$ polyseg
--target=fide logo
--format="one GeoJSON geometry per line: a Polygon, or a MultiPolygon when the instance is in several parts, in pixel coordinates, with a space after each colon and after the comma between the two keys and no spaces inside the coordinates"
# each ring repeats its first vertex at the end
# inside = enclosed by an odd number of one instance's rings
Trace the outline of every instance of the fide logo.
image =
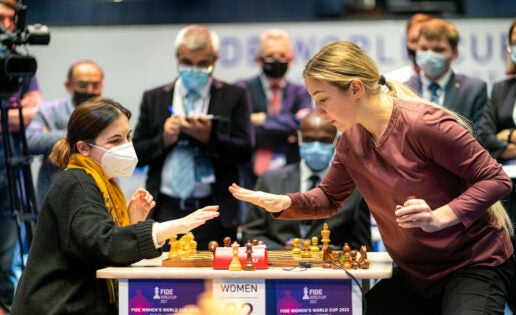
{"type": "Polygon", "coordinates": [[[303,295],[302,299],[305,300],[311,300],[311,301],[313,304],[313,300],[322,300],[326,299],[326,296],[322,288],[313,289],[309,289],[309,288],[305,286],[303,290],[303,295]]]}
{"type": "Polygon", "coordinates": [[[177,295],[174,294],[174,290],[173,288],[165,289],[160,289],[157,285],[154,289],[154,294],[153,299],[156,300],[173,300],[177,298],[177,295]]]}

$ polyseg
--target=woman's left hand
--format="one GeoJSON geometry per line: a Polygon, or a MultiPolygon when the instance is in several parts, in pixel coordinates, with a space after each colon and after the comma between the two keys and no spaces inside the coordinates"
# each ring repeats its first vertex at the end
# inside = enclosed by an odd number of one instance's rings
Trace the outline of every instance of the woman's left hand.
{"type": "Polygon", "coordinates": [[[420,228],[426,232],[433,232],[438,231],[455,224],[459,222],[458,218],[449,206],[445,205],[435,210],[431,209],[424,199],[414,199],[406,200],[402,206],[400,205],[396,206],[395,214],[396,216],[396,221],[401,228],[420,228]]]}
{"type": "Polygon", "coordinates": [[[145,220],[149,212],[156,204],[151,194],[146,190],[142,188],[138,188],[132,196],[128,206],[128,212],[131,225],[132,224],[145,220]]]}

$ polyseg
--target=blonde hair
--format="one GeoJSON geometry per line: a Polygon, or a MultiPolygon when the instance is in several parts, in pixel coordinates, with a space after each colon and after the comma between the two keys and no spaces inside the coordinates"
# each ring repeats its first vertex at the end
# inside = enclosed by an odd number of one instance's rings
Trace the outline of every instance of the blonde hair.
{"type": "MultiPolygon", "coordinates": [[[[328,44],[321,49],[307,64],[303,72],[304,79],[310,78],[335,86],[340,89],[347,90],[353,80],[360,80],[363,84],[366,94],[373,95],[380,93],[387,93],[390,97],[402,99],[408,101],[423,103],[440,108],[456,118],[458,123],[471,132],[472,132],[471,124],[467,119],[452,111],[420,97],[407,86],[402,83],[392,80],[386,80],[383,76],[379,74],[378,67],[374,61],[367,53],[354,43],[346,41],[336,41],[328,44]],[[388,91],[381,88],[384,83],[388,91]]],[[[490,215],[512,235],[514,234],[512,223],[503,205],[498,201],[489,208],[490,215]]]]}

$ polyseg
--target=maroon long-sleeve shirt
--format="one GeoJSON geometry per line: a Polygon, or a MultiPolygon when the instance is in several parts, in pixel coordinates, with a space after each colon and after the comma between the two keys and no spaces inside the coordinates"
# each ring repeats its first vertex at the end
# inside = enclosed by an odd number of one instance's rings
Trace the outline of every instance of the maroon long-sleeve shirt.
{"type": "Polygon", "coordinates": [[[508,194],[512,186],[511,180],[502,169],[500,164],[489,155],[468,131],[457,123],[455,118],[442,110],[428,105],[396,100],[388,126],[377,146],[373,141],[370,133],[359,123],[343,133],[336,150],[336,155],[329,171],[318,188],[305,193],[288,194],[292,199],[291,207],[275,215],[279,218],[312,218],[323,217],[335,212],[357,185],[377,223],[382,239],[388,252],[393,259],[407,274],[411,286],[422,295],[431,296],[436,294],[443,288],[446,276],[461,268],[476,266],[497,266],[506,261],[513,252],[509,234],[487,212],[488,207],[508,194]],[[459,218],[460,223],[436,232],[428,233],[419,228],[402,228],[395,222],[395,205],[402,205],[409,195],[424,199],[433,210],[448,204],[459,218]]]}

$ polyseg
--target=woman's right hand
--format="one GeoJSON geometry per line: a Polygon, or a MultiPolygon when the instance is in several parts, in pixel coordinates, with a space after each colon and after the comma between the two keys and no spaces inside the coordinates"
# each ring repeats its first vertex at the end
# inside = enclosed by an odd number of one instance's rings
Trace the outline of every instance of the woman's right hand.
{"type": "Polygon", "coordinates": [[[220,213],[218,212],[219,206],[207,206],[197,210],[184,217],[178,219],[157,223],[157,232],[156,230],[157,242],[160,244],[167,240],[173,235],[182,234],[186,233],[199,226],[203,224],[207,221],[214,218],[218,217],[220,213]]]}
{"type": "Polygon", "coordinates": [[[191,213],[183,218],[178,219],[174,220],[177,221],[177,227],[178,231],[174,234],[182,234],[188,232],[193,229],[203,224],[207,221],[214,218],[219,216],[220,213],[218,212],[219,206],[206,206],[191,213]]]}
{"type": "Polygon", "coordinates": [[[269,212],[280,212],[287,208],[291,206],[291,200],[289,196],[283,195],[279,195],[257,191],[249,190],[241,187],[234,183],[229,187],[229,190],[235,198],[244,201],[252,203],[263,208],[269,212]]]}

